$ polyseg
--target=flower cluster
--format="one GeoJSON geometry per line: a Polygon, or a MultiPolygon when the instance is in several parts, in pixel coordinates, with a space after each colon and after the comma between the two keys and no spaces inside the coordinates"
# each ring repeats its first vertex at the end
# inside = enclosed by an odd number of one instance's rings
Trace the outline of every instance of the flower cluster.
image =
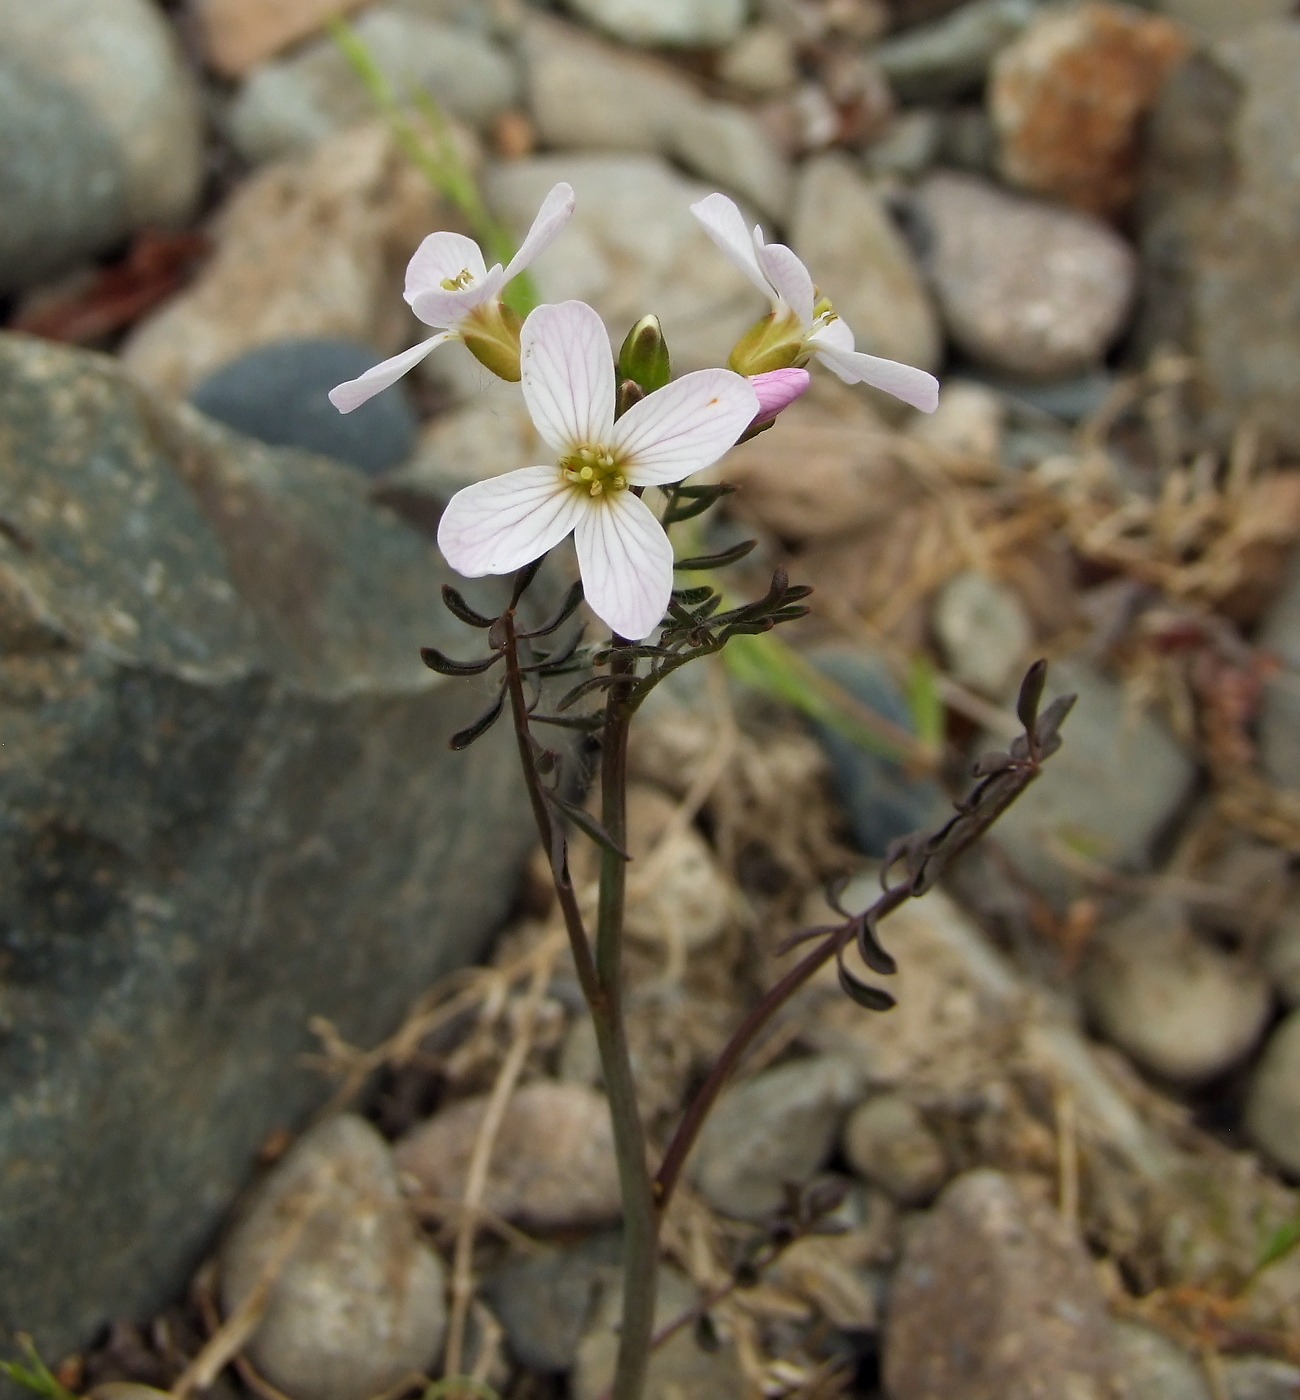
{"type": "Polygon", "coordinates": [[[539,435],[555,458],[552,463],[524,467],[464,488],[451,499],[438,526],[438,545],[453,568],[468,577],[512,572],[536,560],[572,533],[587,603],[618,637],[639,641],[661,624],[672,592],[674,555],[663,525],[641,496],[645,487],[672,485],[713,464],[745,434],[767,425],[810,383],[805,365],[815,358],[845,381],[870,383],[927,412],[937,404],[937,381],[924,371],[855,351],[853,334],[818,293],[805,266],[787,246],[766,243],[759,228],[750,235],[734,202],[716,193],[691,208],[719,249],[772,300],[773,310],[738,341],[726,368],[700,370],[670,381],[666,353],[654,318],[637,323],[617,367],[605,327],[595,310],[578,300],[539,306],[523,321],[501,300],[504,287],[554,241],[574,211],[574,191],[564,182],[552,188],[511,264],[488,269],[477,244],[460,234],[438,231],[425,239],[407,267],[405,300],[437,334],[331,391],[331,403],[348,413],[400,378],[439,345],[457,338],[497,376],[522,383],[523,398],[539,435]]]}

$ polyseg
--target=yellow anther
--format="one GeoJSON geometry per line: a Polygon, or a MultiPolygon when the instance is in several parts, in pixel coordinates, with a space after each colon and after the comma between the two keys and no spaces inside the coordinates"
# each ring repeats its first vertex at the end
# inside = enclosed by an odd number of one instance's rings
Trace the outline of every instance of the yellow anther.
{"type": "Polygon", "coordinates": [[[467,268],[463,268],[456,276],[442,279],[440,284],[443,289],[450,291],[464,290],[474,279],[471,271],[467,268]]]}

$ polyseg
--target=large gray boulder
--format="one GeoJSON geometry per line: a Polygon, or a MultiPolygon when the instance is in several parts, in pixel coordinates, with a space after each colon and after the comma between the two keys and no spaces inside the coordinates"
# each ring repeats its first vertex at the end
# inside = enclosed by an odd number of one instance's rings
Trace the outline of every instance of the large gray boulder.
{"type": "Polygon", "coordinates": [[[418,660],[422,642],[464,655],[472,641],[438,599],[447,571],[429,541],[368,499],[365,480],[339,463],[238,437],[189,408],[162,406],[108,360],[11,335],[0,337],[0,1337],[28,1329],[48,1357],[85,1342],[109,1317],[147,1314],[187,1281],[272,1128],[296,1127],[329,1086],[303,1066],[312,1015],[328,1017],[351,1042],[376,1041],[431,979],[475,955],[507,906],[530,833],[510,736],[502,727],[465,754],[449,753],[445,740],[485,706],[481,683],[439,680],[418,660]]]}

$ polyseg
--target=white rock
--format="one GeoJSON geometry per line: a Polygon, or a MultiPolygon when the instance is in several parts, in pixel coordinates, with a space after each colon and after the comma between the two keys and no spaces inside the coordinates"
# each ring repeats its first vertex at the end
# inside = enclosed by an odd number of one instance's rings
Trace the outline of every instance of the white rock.
{"type": "Polygon", "coordinates": [[[1265,947],[1263,955],[1264,968],[1277,993],[1288,1007],[1300,1006],[1300,912],[1288,910],[1282,914],[1265,947]]]}
{"type": "Polygon", "coordinates": [[[776,23],[764,23],[750,27],[719,57],[718,74],[726,82],[744,90],[762,95],[786,91],[798,82],[799,72],[795,47],[789,35],[776,23]]]}
{"type": "Polygon", "coordinates": [[[1246,1103],[1245,1127],[1253,1142],[1291,1174],[1300,1175],[1300,1010],[1293,1010],[1271,1035],[1253,1075],[1246,1103]]]}
{"type": "Polygon", "coordinates": [[[1121,1320],[1115,1323],[1115,1339],[1119,1356],[1121,1387],[1125,1400],[1214,1400],[1200,1368],[1190,1356],[1161,1332],[1139,1323],[1121,1320]]]}
{"type": "Polygon", "coordinates": [[[858,349],[928,369],[937,367],[943,346],[938,320],[914,257],[875,190],[844,155],[828,154],[809,161],[803,169],[796,192],[790,244],[809,268],[816,284],[855,333],[858,349]]]}
{"type": "Polygon", "coordinates": [[[640,45],[720,46],[734,40],[745,22],[746,0],[567,0],[571,9],[618,39],[640,45]]]}
{"type": "Polygon", "coordinates": [[[268,1381],[301,1400],[362,1400],[433,1364],[445,1330],[443,1265],[418,1235],[415,1221],[401,1195],[388,1146],[368,1123],[352,1115],[328,1120],[306,1133],[256,1190],[221,1250],[221,1301],[227,1317],[247,1298],[285,1249],[289,1250],[271,1288],[267,1312],[248,1346],[249,1356],[268,1381]]]}
{"type": "Polygon", "coordinates": [[[951,673],[959,681],[994,697],[1002,697],[1018,677],[1032,641],[1032,630],[1023,604],[1014,589],[972,569],[954,576],[942,589],[935,604],[933,619],[935,630],[951,673]]]}
{"type": "Polygon", "coordinates": [[[1267,986],[1254,968],[1208,945],[1191,930],[1178,903],[1154,899],[1098,933],[1084,975],[1084,992],[1089,1010],[1104,1035],[1150,1072],[1176,1082],[1194,1084],[1218,1077],[1246,1056],[1259,1039],[1272,1009],[1267,986]]]}
{"type": "Polygon", "coordinates": [[[868,1099],[853,1111],[844,1131],[844,1151],[851,1165],[864,1179],[878,1185],[902,1205],[922,1205],[929,1201],[946,1181],[948,1167],[942,1146],[913,1103],[899,1094],[881,1094],[868,1099]]]}
{"type": "Polygon", "coordinates": [[[677,123],[668,153],[693,172],[755,205],[760,212],[782,223],[788,214],[793,184],[792,170],[759,121],[744,109],[724,103],[706,103],[688,119],[677,123]]]}
{"type": "Polygon", "coordinates": [[[577,196],[577,210],[562,236],[532,266],[541,299],[553,302],[577,297],[594,306],[617,339],[644,313],[660,316],[677,372],[724,364],[736,340],[768,309],[768,301],[721,256],[688,208],[711,188],[685,179],[653,156],[552,155],[498,165],[487,170],[484,184],[489,206],[522,237],[544,196],[557,180],[569,180],[577,196]]]}
{"type": "Polygon", "coordinates": [[[938,407],[934,413],[917,415],[907,427],[908,434],[943,452],[979,464],[996,464],[1000,460],[1006,414],[1002,397],[986,386],[969,380],[949,379],[941,387],[938,407]]]}

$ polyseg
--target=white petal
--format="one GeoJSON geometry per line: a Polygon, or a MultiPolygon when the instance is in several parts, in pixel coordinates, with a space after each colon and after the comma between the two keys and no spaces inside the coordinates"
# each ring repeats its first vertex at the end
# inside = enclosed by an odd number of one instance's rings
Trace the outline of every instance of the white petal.
{"type": "Polygon", "coordinates": [[[613,354],[607,333],[599,314],[579,300],[539,306],[528,315],[521,332],[521,367],[523,395],[536,428],[547,445],[562,456],[581,444],[607,443],[614,417],[615,381],[613,354]]]}
{"type": "Polygon", "coordinates": [[[505,269],[504,280],[507,282],[529,265],[554,241],[573,213],[575,205],[575,193],[567,182],[560,182],[553,187],[544,200],[533,223],[518,250],[505,269]]]}
{"type": "Polygon", "coordinates": [[[342,383],[329,391],[328,399],[342,413],[349,413],[395,382],[422,360],[437,346],[455,337],[455,332],[441,331],[436,335],[399,354],[372,367],[356,379],[342,383]]]}
{"type": "Polygon", "coordinates": [[[812,322],[815,297],[813,281],[806,267],[792,250],[781,244],[765,244],[755,248],[757,260],[768,280],[781,298],[798,316],[801,326],[808,327],[812,322]]]}
{"type": "Polygon", "coordinates": [[[720,251],[767,296],[774,297],[772,285],[760,266],[756,256],[754,242],[738,208],[732,200],[720,193],[713,193],[689,208],[720,251]]]}
{"type": "Polygon", "coordinates": [[[496,264],[462,290],[448,290],[437,286],[419,291],[410,300],[410,304],[417,317],[429,325],[454,328],[474,308],[498,295],[505,281],[505,274],[500,265],[496,264]]]}
{"type": "Polygon", "coordinates": [[[640,641],[660,623],[667,609],[673,581],[673,551],[668,536],[651,510],[630,491],[622,490],[597,499],[579,518],[574,536],[586,600],[597,616],[619,636],[640,641]]]}
{"type": "Polygon", "coordinates": [[[819,360],[846,383],[862,382],[884,391],[925,412],[933,412],[938,405],[939,387],[937,379],[927,372],[905,364],[856,351],[852,347],[852,333],[848,332],[849,345],[845,348],[843,334],[828,335],[842,321],[834,321],[808,339],[807,343],[819,360]]]}
{"type": "Polygon", "coordinates": [[[592,499],[563,481],[556,466],[531,466],[472,484],[454,495],[442,515],[437,534],[439,548],[454,569],[468,577],[512,572],[537,558],[566,537],[592,499]]]}
{"type": "Polygon", "coordinates": [[[746,378],[724,368],[692,372],[652,393],[628,410],[615,424],[609,441],[631,485],[656,485],[677,481],[715,462],[727,451],[761,410],[757,394],[746,378]]]}
{"type": "Polygon", "coordinates": [[[441,290],[443,280],[458,278],[463,271],[468,271],[473,281],[478,282],[484,278],[487,270],[481,250],[473,240],[459,233],[448,231],[438,231],[427,236],[411,258],[406,271],[404,298],[411,305],[416,296],[424,291],[441,290]]]}

